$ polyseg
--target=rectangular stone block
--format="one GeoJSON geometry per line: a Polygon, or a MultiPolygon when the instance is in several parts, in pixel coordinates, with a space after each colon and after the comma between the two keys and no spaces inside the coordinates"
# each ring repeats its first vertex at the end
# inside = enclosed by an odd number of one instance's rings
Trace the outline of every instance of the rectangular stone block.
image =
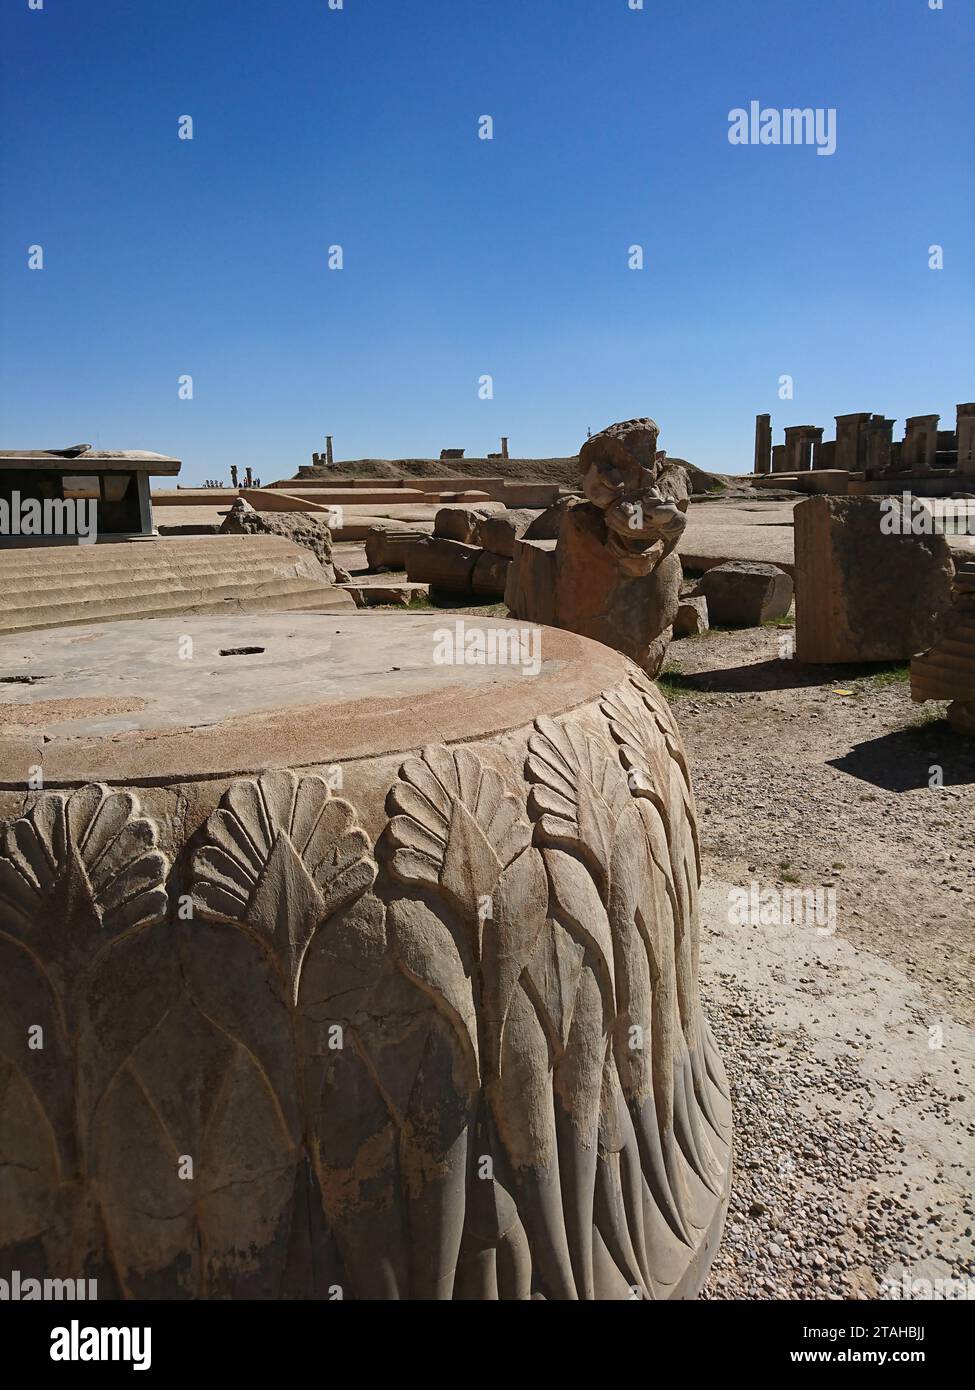
{"type": "Polygon", "coordinates": [[[374,571],[385,569],[404,571],[407,567],[407,555],[411,549],[429,537],[429,532],[422,528],[410,528],[393,523],[369,527],[365,533],[365,549],[369,570],[374,571]]]}
{"type": "Polygon", "coordinates": [[[472,577],[474,566],[482,551],[477,547],[438,537],[428,537],[408,550],[406,556],[406,567],[408,579],[412,582],[426,583],[432,589],[447,593],[461,594],[472,592],[472,577]]]}
{"type": "Polygon", "coordinates": [[[513,617],[534,623],[553,625],[555,615],[556,571],[556,540],[517,540],[514,546],[514,555],[508,571],[504,599],[513,617]]]}
{"type": "Polygon", "coordinates": [[[953,565],[946,537],[898,533],[902,503],[895,497],[846,497],[824,496],[801,501],[794,509],[797,660],[814,663],[904,660],[932,644],[944,614],[949,610],[953,565]]]}
{"type": "Polygon", "coordinates": [[[711,624],[752,627],[786,615],[791,607],[793,592],[793,581],[789,574],[772,564],[748,561],[731,561],[708,569],[699,586],[707,601],[707,613],[711,624]]]}

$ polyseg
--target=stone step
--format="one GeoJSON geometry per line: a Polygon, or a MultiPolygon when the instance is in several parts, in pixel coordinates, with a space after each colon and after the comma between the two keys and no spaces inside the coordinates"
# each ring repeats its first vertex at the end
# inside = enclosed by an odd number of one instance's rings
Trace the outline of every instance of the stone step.
{"type": "MultiPolygon", "coordinates": [[[[248,565],[221,566],[217,572],[212,565],[201,564],[176,571],[128,571],[115,568],[92,575],[59,576],[54,586],[59,595],[82,601],[89,596],[109,596],[118,591],[127,595],[157,591],[162,587],[170,588],[205,587],[217,576],[222,584],[239,583],[250,587],[277,579],[298,577],[316,582],[320,576],[279,559],[248,565]]],[[[49,593],[48,583],[38,584],[37,577],[19,575],[11,581],[1,580],[4,604],[11,607],[28,606],[37,601],[44,601],[49,593]]]]}
{"type": "Polygon", "coordinates": [[[168,616],[183,613],[261,612],[282,609],[334,611],[353,609],[352,597],[332,586],[312,552],[281,537],[240,536],[148,543],[142,546],[46,547],[0,552],[0,592],[5,600],[0,614],[0,633],[131,618],[168,616]]]}
{"type": "Polygon", "coordinates": [[[281,558],[293,543],[280,536],[213,536],[172,539],[130,545],[60,546],[0,549],[0,579],[17,573],[53,575],[105,573],[114,569],[129,573],[139,570],[156,571],[184,568],[202,563],[211,566],[217,561],[223,566],[234,562],[251,565],[255,560],[281,558]]]}
{"type": "Polygon", "coordinates": [[[0,634],[58,626],[76,625],[131,618],[170,616],[181,613],[205,614],[291,610],[342,611],[355,607],[351,596],[331,585],[320,585],[306,580],[283,579],[249,589],[239,585],[226,585],[125,597],[119,596],[95,599],[81,603],[51,603],[17,611],[8,610],[0,614],[0,634]]]}

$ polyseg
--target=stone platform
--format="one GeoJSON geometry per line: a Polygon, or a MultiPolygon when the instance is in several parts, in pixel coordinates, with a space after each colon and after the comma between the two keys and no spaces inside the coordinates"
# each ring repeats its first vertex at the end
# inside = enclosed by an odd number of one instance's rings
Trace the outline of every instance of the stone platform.
{"type": "Polygon", "coordinates": [[[100,1297],[607,1299],[690,1297],[700,1288],[721,1230],[729,1181],[730,1110],[724,1073],[698,1005],[698,906],[700,867],[694,805],[680,734],[658,691],[620,654],[568,632],[544,629],[521,645],[516,624],[429,614],[282,615],[148,620],[35,632],[0,642],[0,1266],[28,1277],[97,1277],[100,1297]],[[472,638],[521,662],[451,665],[472,638]]]}

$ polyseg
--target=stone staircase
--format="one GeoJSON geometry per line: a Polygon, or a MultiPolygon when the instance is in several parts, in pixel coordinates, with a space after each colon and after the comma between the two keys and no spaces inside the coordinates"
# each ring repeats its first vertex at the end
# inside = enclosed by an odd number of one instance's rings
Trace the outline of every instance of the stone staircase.
{"type": "Polygon", "coordinates": [[[352,597],[332,584],[311,551],[281,537],[224,535],[129,543],[0,549],[0,635],[62,625],[190,613],[195,614],[256,613],[285,610],[347,611],[354,608],[352,597]]]}

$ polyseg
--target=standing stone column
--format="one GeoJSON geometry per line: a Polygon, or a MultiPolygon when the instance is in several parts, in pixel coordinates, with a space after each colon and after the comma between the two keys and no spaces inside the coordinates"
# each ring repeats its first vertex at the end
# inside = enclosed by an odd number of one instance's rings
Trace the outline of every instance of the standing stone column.
{"type": "Polygon", "coordinates": [[[326,439],[326,449],[325,453],[326,457],[326,463],[328,467],[332,467],[334,462],[333,457],[333,451],[332,436],[327,434],[326,439]]]}
{"type": "Polygon", "coordinates": [[[864,427],[872,417],[870,412],[836,415],[836,448],[834,458],[834,468],[852,471],[863,471],[866,466],[866,449],[864,427]]]}
{"type": "Polygon", "coordinates": [[[891,463],[892,432],[895,421],[876,414],[865,426],[866,436],[866,468],[873,473],[886,473],[890,467],[891,463]]]}
{"type": "Polygon", "coordinates": [[[931,471],[935,464],[939,416],[935,414],[908,418],[905,422],[905,433],[901,456],[901,465],[914,474],[922,474],[931,471]]]}
{"type": "Polygon", "coordinates": [[[813,444],[813,454],[812,467],[814,471],[836,468],[835,459],[836,441],[824,441],[820,439],[813,444]]]}
{"type": "Polygon", "coordinates": [[[811,467],[813,444],[822,440],[823,428],[806,425],[785,428],[786,472],[807,472],[811,467]]]}
{"type": "Polygon", "coordinates": [[[956,405],[957,468],[964,473],[975,474],[975,402],[956,405]]]}
{"type": "Polygon", "coordinates": [[[767,414],[758,414],[756,418],[755,432],[754,469],[754,474],[769,474],[772,470],[772,439],[771,416],[767,414]]]}
{"type": "Polygon", "coordinates": [[[501,436],[501,454],[502,458],[506,459],[509,457],[508,444],[508,436],[501,436]]]}

